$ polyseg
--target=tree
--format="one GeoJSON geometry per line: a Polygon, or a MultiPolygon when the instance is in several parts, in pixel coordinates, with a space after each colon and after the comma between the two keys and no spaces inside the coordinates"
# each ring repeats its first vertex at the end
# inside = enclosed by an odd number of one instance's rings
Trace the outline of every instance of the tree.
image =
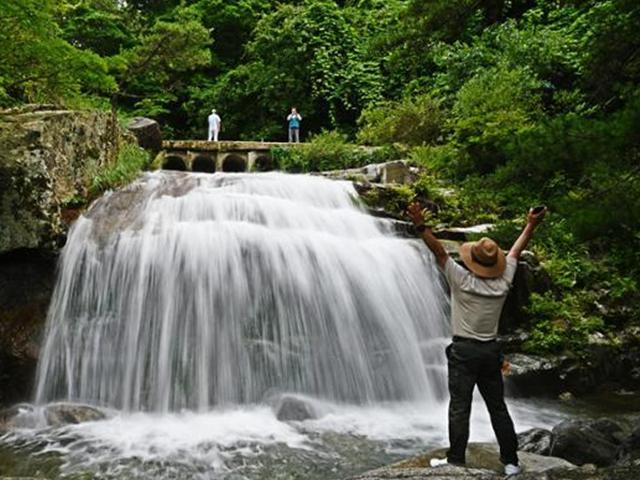
{"type": "Polygon", "coordinates": [[[56,2],[52,0],[6,0],[0,10],[0,104],[9,105],[24,102],[45,102],[62,103],[77,102],[91,94],[105,94],[115,90],[116,84],[113,77],[107,73],[107,63],[98,54],[76,48],[61,37],[61,32],[54,20],[56,2]]]}
{"type": "MultiPolygon", "coordinates": [[[[292,106],[297,106],[304,116],[305,131],[316,131],[329,126],[352,131],[362,108],[371,102],[381,98],[383,83],[378,63],[367,59],[365,44],[359,37],[354,10],[337,6],[335,2],[327,0],[315,0],[296,5],[282,4],[273,12],[262,17],[255,27],[252,39],[247,46],[247,62],[223,75],[209,92],[198,92],[208,105],[224,105],[230,134],[250,136],[269,137],[276,132],[284,132],[284,118],[292,106]],[[264,119],[263,124],[254,126],[254,119],[264,119]]],[[[204,115],[204,108],[198,115],[204,115]]]]}
{"type": "Polygon", "coordinates": [[[169,105],[177,99],[185,84],[185,80],[192,70],[209,64],[211,57],[208,47],[210,43],[209,33],[200,22],[197,12],[193,9],[178,7],[168,16],[161,17],[150,27],[142,31],[135,45],[110,58],[110,64],[118,83],[118,92],[111,97],[114,108],[120,99],[124,99],[126,104],[147,115],[158,117],[170,113],[169,105]]]}

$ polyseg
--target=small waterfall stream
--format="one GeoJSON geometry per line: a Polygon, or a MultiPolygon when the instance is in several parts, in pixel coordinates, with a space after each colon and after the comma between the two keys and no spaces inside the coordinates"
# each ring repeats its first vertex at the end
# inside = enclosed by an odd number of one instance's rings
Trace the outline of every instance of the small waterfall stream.
{"type": "Polygon", "coordinates": [[[393,235],[388,222],[371,217],[358,206],[353,185],[310,176],[278,174],[201,175],[160,172],[148,174],[125,190],[100,198],[74,226],[64,249],[37,378],[37,403],[58,400],[85,402],[130,411],[206,411],[214,406],[257,403],[273,392],[297,392],[330,401],[366,405],[382,401],[423,401],[435,403],[443,394],[442,349],[429,348],[431,340],[445,336],[445,296],[429,253],[393,235]]]}

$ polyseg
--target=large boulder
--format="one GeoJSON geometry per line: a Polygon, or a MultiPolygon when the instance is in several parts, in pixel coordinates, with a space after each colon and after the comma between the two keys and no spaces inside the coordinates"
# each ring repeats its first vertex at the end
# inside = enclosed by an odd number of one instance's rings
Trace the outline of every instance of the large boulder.
{"type": "Polygon", "coordinates": [[[131,120],[127,126],[127,128],[136,138],[139,146],[144,149],[156,153],[162,149],[162,135],[159,123],[152,119],[144,117],[136,117],[131,120]]]}
{"type": "Polygon", "coordinates": [[[567,420],[555,426],[552,431],[553,435],[553,440],[551,445],[550,454],[567,460],[577,465],[592,464],[600,466],[609,466],[615,462],[620,445],[613,433],[623,430],[618,426],[613,426],[613,422],[598,422],[575,420],[567,420]]]}
{"type": "Polygon", "coordinates": [[[122,139],[119,128],[108,115],[100,112],[59,110],[30,108],[25,110],[15,109],[0,111],[0,226],[0,253],[18,249],[57,248],[66,231],[62,209],[75,199],[86,196],[94,177],[99,171],[115,161],[119,144],[122,139]]]}
{"type": "Polygon", "coordinates": [[[103,420],[107,418],[106,413],[100,409],[89,405],[69,403],[57,403],[42,407],[38,407],[28,404],[18,404],[0,411],[0,433],[11,429],[20,428],[39,428],[47,426],[56,427],[72,424],[103,420]]]}
{"type": "Polygon", "coordinates": [[[60,426],[70,424],[75,424],[93,421],[104,420],[107,416],[103,411],[95,407],[81,404],[63,403],[48,405],[45,409],[44,415],[48,426],[60,426]]]}
{"type": "Polygon", "coordinates": [[[317,418],[317,416],[311,404],[303,399],[295,396],[285,396],[280,400],[276,410],[276,418],[281,421],[300,421],[317,418]]]}
{"type": "Polygon", "coordinates": [[[280,421],[302,421],[317,418],[317,414],[313,406],[309,400],[301,396],[291,395],[282,395],[275,403],[275,410],[276,418],[280,421]]]}
{"type": "MultiPolygon", "coordinates": [[[[446,449],[435,449],[392,465],[371,471],[353,478],[354,480],[402,479],[459,480],[496,480],[504,478],[503,467],[499,460],[499,453],[496,445],[490,444],[473,443],[468,445],[467,454],[467,463],[465,467],[449,465],[435,468],[429,468],[429,459],[434,458],[443,458],[446,454],[446,449]]],[[[520,463],[526,473],[516,478],[537,479],[544,479],[549,472],[561,470],[565,472],[575,471],[577,467],[563,459],[538,455],[533,453],[519,452],[520,463]]]]}
{"type": "Polygon", "coordinates": [[[544,357],[540,356],[520,353],[513,353],[506,356],[510,366],[510,370],[505,383],[507,389],[511,394],[519,396],[529,396],[533,395],[540,396],[555,397],[559,394],[564,391],[561,377],[561,368],[566,359],[558,356],[548,356],[544,357]]]}

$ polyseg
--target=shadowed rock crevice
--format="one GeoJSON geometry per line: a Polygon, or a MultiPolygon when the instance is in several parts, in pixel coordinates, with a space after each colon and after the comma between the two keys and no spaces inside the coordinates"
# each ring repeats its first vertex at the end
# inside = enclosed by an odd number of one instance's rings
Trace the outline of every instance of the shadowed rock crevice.
{"type": "Polygon", "coordinates": [[[37,363],[42,326],[44,325],[49,303],[54,286],[57,256],[47,251],[28,249],[21,249],[0,255],[0,405],[7,405],[29,398],[31,391],[37,363]]]}

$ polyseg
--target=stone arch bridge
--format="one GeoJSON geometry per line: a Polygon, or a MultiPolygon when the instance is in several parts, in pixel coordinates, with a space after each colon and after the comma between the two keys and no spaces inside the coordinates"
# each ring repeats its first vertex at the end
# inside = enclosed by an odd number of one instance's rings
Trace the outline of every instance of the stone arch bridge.
{"type": "Polygon", "coordinates": [[[233,172],[266,171],[273,170],[275,166],[271,151],[275,147],[289,148],[299,144],[292,144],[280,142],[260,142],[222,141],[218,142],[194,140],[163,141],[163,156],[161,164],[162,169],[213,173],[218,172],[233,172]]]}

